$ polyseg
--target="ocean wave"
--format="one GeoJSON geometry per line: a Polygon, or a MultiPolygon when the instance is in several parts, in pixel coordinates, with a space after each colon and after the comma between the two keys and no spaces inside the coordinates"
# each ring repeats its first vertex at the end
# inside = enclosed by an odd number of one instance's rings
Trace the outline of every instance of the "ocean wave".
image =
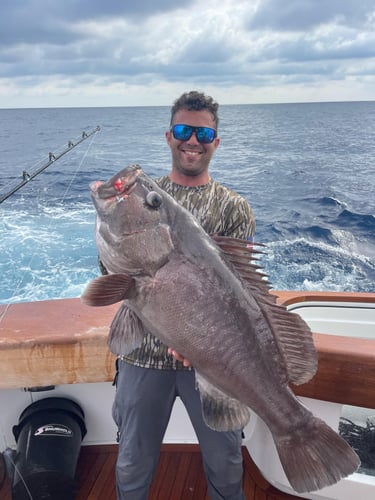
{"type": "MultiPolygon", "coordinates": [[[[28,213],[26,202],[16,208],[11,207],[3,211],[0,227],[2,237],[0,242],[2,285],[0,292],[0,303],[79,296],[88,281],[98,275],[97,254],[94,237],[94,226],[95,212],[90,202],[79,202],[69,205],[62,202],[51,204],[39,201],[28,213]]],[[[266,227],[264,240],[256,239],[267,244],[266,252],[261,261],[275,289],[354,291],[374,291],[375,273],[375,246],[368,236],[361,238],[351,225],[340,226],[313,224],[301,227],[289,223],[287,214],[284,221],[277,222],[266,227]]],[[[298,212],[294,210],[294,218],[298,220],[298,212]]],[[[351,217],[347,210],[345,217],[351,217]]]]}
{"type": "Polygon", "coordinates": [[[375,237],[375,216],[371,214],[363,214],[352,212],[346,209],[342,211],[339,215],[336,220],[337,225],[344,227],[348,227],[353,228],[356,230],[362,230],[366,231],[366,234],[373,234],[375,237]]]}
{"type": "Polygon", "coordinates": [[[67,210],[67,206],[39,206],[38,215],[28,213],[23,209],[10,211],[4,211],[0,224],[0,229],[2,236],[0,243],[2,286],[0,292],[0,303],[9,303],[32,300],[43,300],[53,298],[78,296],[83,289],[84,283],[98,274],[97,265],[97,256],[94,238],[94,212],[89,205],[76,206],[73,210],[67,210]]]}
{"type": "Polygon", "coordinates": [[[334,197],[328,196],[324,196],[315,200],[315,202],[320,205],[326,207],[335,207],[346,208],[346,204],[343,202],[339,200],[334,197]]]}
{"type": "Polygon", "coordinates": [[[303,238],[298,238],[294,240],[272,242],[267,244],[265,254],[260,261],[274,288],[279,289],[302,290],[310,290],[374,292],[375,268],[375,261],[367,256],[355,252],[350,249],[331,245],[321,242],[316,242],[303,238]]]}

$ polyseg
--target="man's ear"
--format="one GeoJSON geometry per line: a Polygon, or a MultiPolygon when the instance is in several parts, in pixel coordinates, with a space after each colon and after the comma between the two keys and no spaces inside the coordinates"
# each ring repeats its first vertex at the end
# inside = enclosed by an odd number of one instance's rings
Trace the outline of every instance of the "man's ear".
{"type": "Polygon", "coordinates": [[[166,141],[168,145],[170,145],[171,139],[171,133],[169,130],[165,132],[166,141]]]}

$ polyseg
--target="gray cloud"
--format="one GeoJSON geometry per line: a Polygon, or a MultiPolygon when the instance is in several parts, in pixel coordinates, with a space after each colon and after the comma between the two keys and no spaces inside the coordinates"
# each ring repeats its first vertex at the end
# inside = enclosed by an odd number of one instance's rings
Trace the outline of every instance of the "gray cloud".
{"type": "Polygon", "coordinates": [[[323,24],[332,23],[342,24],[348,26],[362,26],[370,22],[372,16],[374,16],[375,8],[373,0],[362,0],[358,1],[346,0],[262,0],[259,4],[254,16],[248,23],[248,29],[276,29],[281,30],[304,31],[323,24]]]}
{"type": "Polygon", "coordinates": [[[2,0],[0,23],[0,105],[8,103],[11,94],[17,103],[19,96],[36,96],[40,99],[63,95],[67,103],[77,95],[91,95],[95,104],[102,95],[104,103],[123,95],[132,103],[131,91],[137,95],[146,92],[157,100],[161,89],[189,85],[221,88],[232,100],[240,99],[240,94],[252,96],[263,88],[271,88],[294,97],[296,90],[306,95],[315,94],[318,86],[329,88],[339,80],[349,93],[352,86],[363,95],[371,95],[375,76],[375,8],[372,0],[238,0],[235,4],[230,0],[195,2],[164,0],[119,1],[85,0],[2,0]]]}
{"type": "Polygon", "coordinates": [[[47,5],[45,0],[2,0],[1,6],[0,35],[0,44],[4,46],[16,43],[31,43],[68,44],[83,37],[73,28],[82,22],[97,21],[95,22],[123,19],[127,19],[133,22],[143,21],[156,13],[173,11],[179,8],[189,5],[188,0],[180,0],[177,7],[175,0],[143,0],[133,1],[111,0],[79,0],[49,1],[47,5]]]}

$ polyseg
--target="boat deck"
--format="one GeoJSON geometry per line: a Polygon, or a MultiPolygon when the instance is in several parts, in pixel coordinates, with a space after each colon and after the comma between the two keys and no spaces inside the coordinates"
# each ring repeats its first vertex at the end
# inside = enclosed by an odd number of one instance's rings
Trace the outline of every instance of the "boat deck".
{"type": "MultiPolygon", "coordinates": [[[[169,445],[163,445],[157,470],[151,487],[149,500],[208,500],[206,480],[204,475],[201,456],[198,445],[169,445]]],[[[75,500],[116,500],[115,483],[115,465],[117,454],[117,445],[102,445],[98,446],[82,446],[76,474],[79,489],[75,500]]],[[[301,498],[286,494],[277,490],[264,479],[250,457],[247,449],[243,447],[244,465],[244,490],[246,500],[301,500],[301,498]]],[[[7,478],[0,489],[0,499],[5,500],[11,500],[11,480],[7,478]]]]}

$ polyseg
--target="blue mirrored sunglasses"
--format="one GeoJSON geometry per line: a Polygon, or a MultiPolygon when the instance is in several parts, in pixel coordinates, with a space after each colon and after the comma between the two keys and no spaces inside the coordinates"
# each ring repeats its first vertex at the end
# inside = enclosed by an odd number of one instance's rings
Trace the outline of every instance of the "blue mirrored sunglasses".
{"type": "Polygon", "coordinates": [[[171,127],[172,134],[176,140],[185,141],[189,140],[194,132],[199,143],[207,144],[212,143],[215,138],[217,134],[216,130],[208,127],[196,127],[188,125],[182,124],[176,124],[171,127]]]}

